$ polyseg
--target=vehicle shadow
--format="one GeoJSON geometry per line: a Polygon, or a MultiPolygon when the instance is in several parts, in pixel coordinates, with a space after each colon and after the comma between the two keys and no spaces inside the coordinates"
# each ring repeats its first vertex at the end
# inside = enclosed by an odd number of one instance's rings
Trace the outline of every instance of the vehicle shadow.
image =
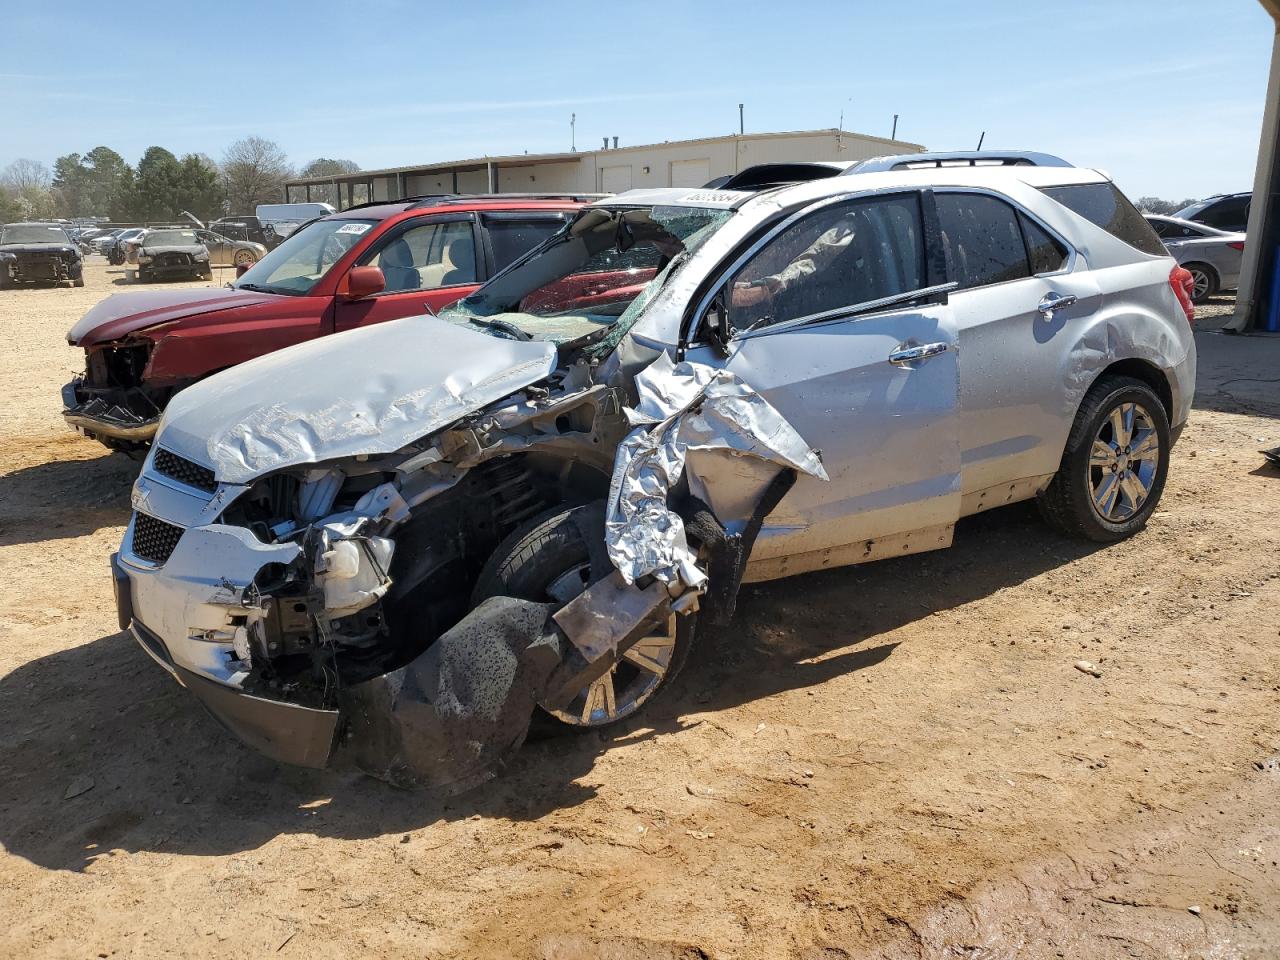
{"type": "Polygon", "coordinates": [[[101,457],[89,460],[54,460],[17,469],[0,476],[0,547],[87,535],[103,527],[125,525],[129,520],[131,486],[139,470],[139,463],[121,454],[104,453],[101,457]],[[49,509],[52,502],[59,506],[56,510],[49,509]]]}
{"type": "Polygon", "coordinates": [[[393,788],[354,772],[316,771],[284,767],[251,753],[213,720],[124,634],[114,634],[31,661],[0,680],[0,842],[6,850],[50,869],[81,870],[113,850],[150,850],[190,856],[220,855],[253,849],[282,833],[365,839],[473,816],[525,820],[579,804],[596,794],[582,779],[610,744],[669,736],[700,721],[689,717],[812,685],[887,661],[897,645],[883,637],[898,626],[983,596],[1088,554],[1099,546],[1054,537],[1024,505],[966,520],[953,550],[826,572],[745,589],[734,624],[705,632],[683,674],[649,710],[616,733],[554,737],[526,744],[498,780],[462,796],[447,798],[393,788]]]}

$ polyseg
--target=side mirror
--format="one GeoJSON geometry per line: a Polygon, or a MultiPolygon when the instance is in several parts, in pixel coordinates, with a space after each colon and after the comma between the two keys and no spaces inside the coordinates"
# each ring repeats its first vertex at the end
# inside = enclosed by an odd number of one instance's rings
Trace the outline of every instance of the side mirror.
{"type": "Polygon", "coordinates": [[[705,330],[706,339],[719,348],[722,353],[727,353],[728,346],[731,335],[728,327],[723,290],[712,301],[704,314],[702,323],[705,330]]]}
{"type": "Polygon", "coordinates": [[[242,262],[236,264],[235,267],[236,278],[238,279],[244,275],[249,270],[253,264],[242,262]]]}
{"type": "Polygon", "coordinates": [[[352,301],[364,299],[381,291],[385,288],[386,283],[384,275],[380,268],[375,266],[355,266],[348,272],[346,285],[345,298],[352,301]]]}

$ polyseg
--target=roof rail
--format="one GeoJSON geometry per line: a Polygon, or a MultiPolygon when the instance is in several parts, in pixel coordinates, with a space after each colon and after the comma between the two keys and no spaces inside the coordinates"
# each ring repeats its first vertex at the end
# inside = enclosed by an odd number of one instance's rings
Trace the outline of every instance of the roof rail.
{"type": "Polygon", "coordinates": [[[481,193],[461,195],[452,195],[442,198],[441,202],[450,203],[459,203],[475,201],[498,200],[537,200],[566,201],[588,203],[613,195],[606,193],[543,193],[529,192],[527,193],[481,193]]]}
{"type": "Polygon", "coordinates": [[[1031,151],[989,151],[976,151],[928,152],[877,157],[862,161],[845,170],[843,175],[931,168],[955,167],[1010,166],[1073,167],[1074,165],[1057,156],[1031,151]]]}

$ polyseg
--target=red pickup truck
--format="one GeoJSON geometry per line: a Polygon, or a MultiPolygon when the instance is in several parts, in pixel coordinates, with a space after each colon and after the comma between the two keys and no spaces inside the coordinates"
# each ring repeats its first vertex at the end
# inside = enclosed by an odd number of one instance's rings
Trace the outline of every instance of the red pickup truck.
{"type": "Polygon", "coordinates": [[[142,451],[154,433],[166,403],[178,390],[209,375],[271,351],[336,332],[427,311],[433,313],[467,295],[529,249],[551,236],[592,196],[494,196],[434,197],[361,205],[314,221],[294,233],[225,288],[160,290],[117,294],[96,305],[68,332],[67,342],[86,351],[86,371],[62,388],[64,418],[74,428],[116,450],[142,451]]]}

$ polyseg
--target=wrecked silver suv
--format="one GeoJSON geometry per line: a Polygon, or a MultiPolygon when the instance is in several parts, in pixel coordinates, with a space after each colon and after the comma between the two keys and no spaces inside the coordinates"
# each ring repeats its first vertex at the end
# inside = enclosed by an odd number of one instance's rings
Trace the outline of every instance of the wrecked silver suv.
{"type": "Polygon", "coordinates": [[[677,672],[693,641],[695,624],[729,619],[740,583],[949,546],[959,516],[1035,496],[1058,527],[1104,541],[1139,530],[1161,495],[1172,441],[1189,408],[1195,366],[1183,277],[1105,176],[1063,165],[1059,168],[890,170],[750,193],[727,191],[634,191],[586,208],[558,234],[439,317],[423,315],[340,334],[261,357],[190,387],[171,401],[133,493],[134,514],[114,563],[121,624],[237,735],[274,758],[317,767],[347,756],[366,771],[397,782],[458,790],[489,778],[523,740],[535,711],[569,727],[602,727],[633,714],[677,672]]]}

